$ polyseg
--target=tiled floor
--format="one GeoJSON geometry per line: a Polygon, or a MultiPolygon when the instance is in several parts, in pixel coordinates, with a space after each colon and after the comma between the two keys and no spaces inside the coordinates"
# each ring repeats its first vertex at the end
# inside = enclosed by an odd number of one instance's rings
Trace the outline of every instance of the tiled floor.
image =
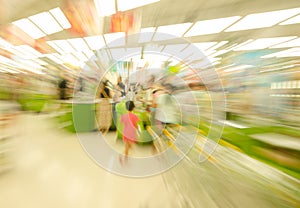
{"type": "MultiPolygon", "coordinates": [[[[165,189],[162,180],[161,176],[135,180],[130,178],[122,177],[112,174],[104,170],[94,163],[87,155],[81,146],[75,134],[71,134],[57,129],[45,116],[26,115],[20,118],[16,130],[18,134],[11,142],[14,149],[11,155],[14,163],[11,171],[1,175],[0,180],[0,206],[8,208],[11,207],[28,207],[32,208],[49,207],[73,207],[125,207],[139,207],[140,203],[149,198],[153,192],[159,192],[163,193],[165,189]]],[[[121,149],[121,145],[118,143],[117,148],[121,149]]]]}
{"type": "MultiPolygon", "coordinates": [[[[228,149],[219,148],[214,155],[217,161],[208,161],[202,164],[196,164],[185,160],[170,170],[162,174],[150,177],[140,178],[132,178],[119,176],[108,172],[97,165],[86,153],[75,134],[71,134],[59,129],[50,115],[21,115],[13,128],[14,138],[9,140],[13,149],[9,155],[13,169],[0,175],[0,207],[7,208],[27,207],[32,208],[46,208],[50,207],[75,208],[98,207],[111,208],[128,207],[132,208],[179,207],[223,207],[296,207],[300,197],[289,193],[297,194],[293,188],[298,185],[293,179],[289,180],[277,172],[269,169],[257,162],[232,151],[228,149]],[[282,181],[286,182],[285,186],[278,183],[282,181]],[[290,184],[295,184],[289,190],[290,184]]],[[[130,154],[139,157],[151,156],[151,146],[136,146],[130,154]]],[[[106,138],[109,144],[120,153],[124,147],[121,141],[116,141],[114,133],[109,133],[106,138]]],[[[194,158],[193,151],[190,151],[190,158],[194,158]]]]}

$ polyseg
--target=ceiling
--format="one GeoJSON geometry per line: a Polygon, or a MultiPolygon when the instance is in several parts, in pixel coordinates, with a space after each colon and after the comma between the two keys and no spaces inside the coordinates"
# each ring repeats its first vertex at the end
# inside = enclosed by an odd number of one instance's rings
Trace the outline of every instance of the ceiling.
{"type": "MultiPolygon", "coordinates": [[[[241,0],[216,0],[212,1],[202,0],[160,0],[160,2],[147,5],[136,9],[136,11],[140,11],[142,15],[141,24],[141,28],[156,27],[173,24],[185,23],[189,22],[194,23],[198,21],[235,16],[239,16],[244,17],[250,14],[295,8],[300,6],[300,0],[253,0],[249,1],[241,0]]],[[[70,5],[74,5],[73,10],[75,16],[76,12],[81,14],[78,20],[82,20],[81,24],[85,26],[85,37],[86,36],[100,35],[99,32],[110,33],[110,17],[106,17],[96,24],[91,24],[94,29],[86,28],[90,25],[84,23],[90,18],[83,15],[88,13],[86,10],[95,4],[92,0],[68,0],[63,1],[55,0],[48,1],[44,0],[0,0],[1,6],[0,10],[1,14],[0,19],[1,24],[0,33],[2,37],[7,40],[5,36],[7,32],[6,28],[11,22],[34,15],[41,12],[47,11],[56,7],[60,7],[64,11],[66,4],[70,5]]],[[[228,32],[221,31],[215,34],[210,34],[187,37],[182,41],[186,40],[192,43],[205,42],[212,42],[228,41],[226,44],[218,48],[218,50],[225,49],[231,46],[242,43],[250,39],[292,36],[300,36],[299,24],[282,25],[276,24],[275,26],[256,29],[228,32]]],[[[233,59],[250,51],[229,51],[218,56],[222,59],[219,64],[220,67],[237,60],[233,59]]],[[[47,36],[45,40],[58,40],[79,37],[83,37],[82,34],[65,30],[47,36]]],[[[264,60],[264,65],[268,66],[273,63],[292,61],[298,61],[295,57],[289,58],[267,59],[264,60]]],[[[264,55],[288,48],[281,48],[283,49],[253,50],[252,52],[260,51],[264,55]]],[[[180,43],[179,39],[163,41],[158,43],[163,45],[168,44],[180,43]]],[[[143,45],[138,43],[128,43],[135,47],[143,45]]],[[[12,41],[14,45],[27,43],[14,42],[11,38],[7,41],[12,41]]],[[[54,53],[53,48],[48,51],[46,49],[43,53],[54,53]]],[[[244,64],[250,64],[248,59],[244,64]]],[[[128,44],[127,47],[132,47],[128,44]]]]}

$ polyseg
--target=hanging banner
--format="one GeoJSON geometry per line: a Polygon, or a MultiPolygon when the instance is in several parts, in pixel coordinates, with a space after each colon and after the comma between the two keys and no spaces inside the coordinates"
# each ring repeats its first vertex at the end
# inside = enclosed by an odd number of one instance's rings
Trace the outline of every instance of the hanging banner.
{"type": "Polygon", "coordinates": [[[21,45],[26,44],[31,46],[34,44],[35,40],[22,30],[16,26],[12,24],[8,24],[2,27],[1,26],[0,35],[1,37],[10,43],[14,45],[21,45]]]}
{"type": "Polygon", "coordinates": [[[110,27],[110,31],[111,33],[118,32],[125,32],[127,36],[128,35],[132,34],[139,33],[141,28],[141,21],[142,17],[141,10],[136,10],[132,11],[124,12],[119,12],[111,16],[110,27]]]}
{"type": "Polygon", "coordinates": [[[96,10],[95,6],[92,0],[79,0],[75,1],[69,0],[64,0],[63,12],[64,12],[72,27],[68,30],[70,32],[77,35],[82,36],[87,36],[98,35],[103,33],[103,29],[104,21],[103,17],[99,17],[96,10]]]}

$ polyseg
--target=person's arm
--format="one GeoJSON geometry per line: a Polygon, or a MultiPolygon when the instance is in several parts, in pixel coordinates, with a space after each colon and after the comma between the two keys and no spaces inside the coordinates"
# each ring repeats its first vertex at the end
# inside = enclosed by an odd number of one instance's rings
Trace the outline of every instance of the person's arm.
{"type": "Polygon", "coordinates": [[[135,120],[136,118],[135,123],[136,129],[138,127],[138,123],[140,120],[136,114],[136,116],[135,120]]]}
{"type": "Polygon", "coordinates": [[[157,103],[156,103],[155,99],[152,99],[152,103],[151,106],[152,108],[156,108],[157,107],[157,103]]]}
{"type": "Polygon", "coordinates": [[[139,125],[138,124],[139,120],[140,121],[137,115],[135,115],[135,120],[134,124],[137,134],[140,135],[141,134],[141,130],[139,125]]]}

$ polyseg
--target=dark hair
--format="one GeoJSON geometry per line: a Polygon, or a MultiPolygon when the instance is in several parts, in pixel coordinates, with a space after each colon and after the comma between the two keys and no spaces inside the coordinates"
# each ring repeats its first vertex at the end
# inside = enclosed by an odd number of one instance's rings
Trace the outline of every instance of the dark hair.
{"type": "Polygon", "coordinates": [[[162,89],[157,89],[153,91],[152,94],[155,94],[157,92],[162,91],[162,89]]]}
{"type": "Polygon", "coordinates": [[[133,101],[127,101],[126,104],[126,108],[128,111],[132,111],[133,110],[135,106],[133,101]]]}

